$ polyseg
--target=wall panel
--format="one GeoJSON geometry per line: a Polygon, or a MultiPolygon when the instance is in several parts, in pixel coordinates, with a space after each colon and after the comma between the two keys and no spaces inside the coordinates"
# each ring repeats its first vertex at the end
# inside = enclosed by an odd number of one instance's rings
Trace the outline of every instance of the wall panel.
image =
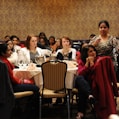
{"type": "Polygon", "coordinates": [[[73,39],[87,39],[91,33],[99,34],[98,33],[98,22],[103,19],[105,19],[109,21],[111,27],[110,30],[111,34],[114,35],[119,36],[119,0],[1,0],[0,7],[0,24],[1,22],[0,31],[0,38],[3,39],[5,35],[10,35],[14,34],[19,36],[21,40],[22,39],[25,39],[27,35],[31,33],[38,34],[42,31],[46,33],[47,36],[53,35],[56,37],[61,37],[64,35],[68,36],[73,39]]]}

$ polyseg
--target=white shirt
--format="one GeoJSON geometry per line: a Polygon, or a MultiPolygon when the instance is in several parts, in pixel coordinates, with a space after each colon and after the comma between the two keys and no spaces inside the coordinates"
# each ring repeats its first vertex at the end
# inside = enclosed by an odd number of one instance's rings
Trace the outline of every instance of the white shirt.
{"type": "MultiPolygon", "coordinates": [[[[18,54],[18,60],[22,60],[28,63],[30,63],[30,50],[25,47],[23,49],[22,47],[18,54]]],[[[44,56],[44,59],[46,55],[50,56],[51,55],[51,51],[47,49],[42,49],[38,47],[36,49],[37,53],[38,51],[39,56],[44,56]]]]}
{"type": "MultiPolygon", "coordinates": [[[[70,48],[69,53],[72,52],[72,59],[75,60],[76,60],[76,49],[72,48],[70,48]]],[[[63,49],[58,49],[56,53],[56,57],[59,52],[62,54],[63,49]]]]}

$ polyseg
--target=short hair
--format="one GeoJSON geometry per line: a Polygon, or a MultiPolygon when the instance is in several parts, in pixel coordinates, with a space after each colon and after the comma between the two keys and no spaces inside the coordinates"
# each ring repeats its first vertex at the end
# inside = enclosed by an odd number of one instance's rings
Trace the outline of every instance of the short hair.
{"type": "Polygon", "coordinates": [[[62,40],[63,38],[69,41],[69,43],[72,47],[72,42],[70,38],[66,36],[63,36],[60,41],[60,45],[62,46],[62,40]]]}

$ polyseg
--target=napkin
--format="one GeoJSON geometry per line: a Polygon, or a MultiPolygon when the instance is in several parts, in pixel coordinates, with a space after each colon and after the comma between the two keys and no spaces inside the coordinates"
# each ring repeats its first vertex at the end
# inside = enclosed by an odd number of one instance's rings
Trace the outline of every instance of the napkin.
{"type": "Polygon", "coordinates": [[[75,61],[64,60],[65,63],[66,61],[68,68],[76,68],[77,66],[77,62],[75,61]]]}

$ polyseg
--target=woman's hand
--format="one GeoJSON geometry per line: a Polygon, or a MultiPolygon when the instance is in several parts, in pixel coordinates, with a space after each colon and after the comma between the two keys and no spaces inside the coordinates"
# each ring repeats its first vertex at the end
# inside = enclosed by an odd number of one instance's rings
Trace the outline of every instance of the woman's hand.
{"type": "Polygon", "coordinates": [[[90,56],[88,58],[90,65],[91,66],[95,65],[94,64],[94,57],[90,56]]]}
{"type": "Polygon", "coordinates": [[[91,45],[96,46],[99,44],[99,43],[101,39],[99,37],[98,40],[97,38],[93,44],[91,45]]]}
{"type": "Polygon", "coordinates": [[[94,57],[93,56],[89,56],[88,58],[89,62],[94,62],[94,57]]]}
{"type": "Polygon", "coordinates": [[[90,56],[87,58],[86,57],[86,62],[85,66],[88,67],[90,67],[94,65],[94,57],[90,56]]]}
{"type": "Polygon", "coordinates": [[[22,83],[23,85],[24,81],[21,77],[20,82],[21,85],[22,83]]]}
{"type": "Polygon", "coordinates": [[[89,60],[87,57],[86,60],[85,66],[88,67],[89,67],[89,63],[90,65],[89,60]]]}

